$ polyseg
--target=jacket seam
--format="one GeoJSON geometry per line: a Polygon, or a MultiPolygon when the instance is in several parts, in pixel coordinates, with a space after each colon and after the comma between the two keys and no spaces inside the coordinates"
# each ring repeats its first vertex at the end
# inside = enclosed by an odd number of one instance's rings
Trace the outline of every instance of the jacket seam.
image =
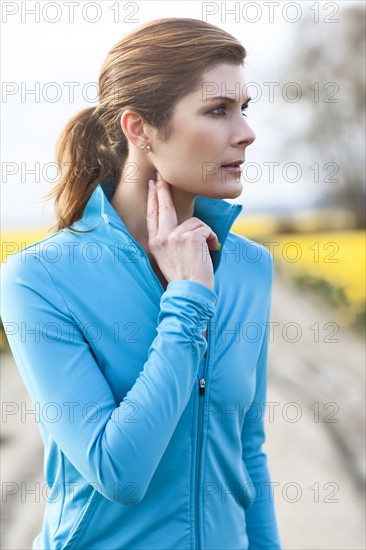
{"type": "Polygon", "coordinates": [[[51,280],[56,291],[64,305],[68,313],[74,321],[79,329],[83,337],[90,347],[94,354],[95,350],[99,362],[99,366],[104,365],[104,361],[103,361],[101,353],[96,343],[94,343],[94,347],[91,346],[89,342],[85,336],[82,328],[83,324],[79,317],[69,306],[66,301],[64,297],[57,286],[53,278],[51,273],[44,263],[39,259],[40,262],[48,274],[51,280]]]}
{"type": "MultiPolygon", "coordinates": [[[[66,492],[64,487],[63,489],[63,494],[61,508],[61,512],[59,516],[59,521],[53,533],[52,540],[55,541],[56,539],[57,533],[59,532],[63,517],[64,517],[65,498],[65,494],[66,492]]],[[[63,453],[60,449],[61,458],[62,462],[62,475],[64,480],[66,479],[65,464],[65,458],[63,453]]]]}
{"type": "Polygon", "coordinates": [[[75,544],[79,539],[82,534],[85,530],[85,523],[89,516],[95,509],[98,505],[99,501],[102,496],[93,488],[92,496],[90,500],[83,506],[70,533],[65,542],[62,550],[70,550],[74,547],[76,549],[75,544]],[[93,502],[94,495],[97,495],[97,502],[93,502]]]}

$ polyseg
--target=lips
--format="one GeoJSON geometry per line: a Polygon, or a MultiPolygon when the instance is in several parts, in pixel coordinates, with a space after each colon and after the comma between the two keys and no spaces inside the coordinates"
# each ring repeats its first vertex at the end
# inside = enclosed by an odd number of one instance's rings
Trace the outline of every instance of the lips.
{"type": "Polygon", "coordinates": [[[244,161],[240,159],[238,160],[232,161],[228,163],[223,164],[220,166],[225,167],[231,167],[238,166],[244,163],[244,161]]]}
{"type": "Polygon", "coordinates": [[[241,167],[240,165],[227,165],[225,166],[221,166],[221,169],[226,172],[233,173],[241,173],[242,168],[241,167]]]}

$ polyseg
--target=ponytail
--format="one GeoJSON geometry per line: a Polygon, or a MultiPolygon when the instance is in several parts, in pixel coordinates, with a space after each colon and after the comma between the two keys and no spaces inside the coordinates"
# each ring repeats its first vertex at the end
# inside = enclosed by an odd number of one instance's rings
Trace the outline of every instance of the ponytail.
{"type": "MultiPolygon", "coordinates": [[[[86,205],[100,180],[108,176],[118,177],[118,164],[104,127],[101,121],[99,109],[95,107],[89,107],[79,112],[68,121],[58,138],[56,145],[56,160],[61,177],[56,186],[45,196],[45,200],[55,197],[54,204],[57,222],[49,231],[59,231],[64,228],[69,228],[73,223],[81,218],[86,205]]],[[[127,155],[127,142],[125,147],[127,155]]],[[[80,231],[73,228],[73,231],[80,231]]]]}

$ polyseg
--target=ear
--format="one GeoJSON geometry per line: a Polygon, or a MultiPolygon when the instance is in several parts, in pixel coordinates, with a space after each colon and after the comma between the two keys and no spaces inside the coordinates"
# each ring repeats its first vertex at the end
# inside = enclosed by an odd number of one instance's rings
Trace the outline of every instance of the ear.
{"type": "Polygon", "coordinates": [[[147,125],[143,118],[136,112],[131,109],[126,109],[121,116],[121,120],[120,121],[122,130],[126,137],[128,141],[138,148],[140,144],[144,143],[149,140],[149,136],[145,129],[147,125]]]}

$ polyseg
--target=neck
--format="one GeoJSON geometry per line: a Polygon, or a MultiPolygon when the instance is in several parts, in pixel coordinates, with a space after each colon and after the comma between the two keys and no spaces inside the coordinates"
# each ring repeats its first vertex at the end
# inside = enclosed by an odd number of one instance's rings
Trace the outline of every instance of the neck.
{"type": "MultiPolygon", "coordinates": [[[[130,233],[149,255],[150,252],[148,246],[148,235],[146,218],[147,208],[148,182],[150,178],[156,180],[156,172],[155,168],[140,161],[138,162],[128,157],[122,172],[121,176],[111,200],[111,204],[126,226],[130,233]],[[139,166],[138,172],[131,170],[131,167],[139,166]]],[[[174,187],[170,185],[170,190],[177,217],[178,226],[193,215],[195,195],[174,187]]]]}

